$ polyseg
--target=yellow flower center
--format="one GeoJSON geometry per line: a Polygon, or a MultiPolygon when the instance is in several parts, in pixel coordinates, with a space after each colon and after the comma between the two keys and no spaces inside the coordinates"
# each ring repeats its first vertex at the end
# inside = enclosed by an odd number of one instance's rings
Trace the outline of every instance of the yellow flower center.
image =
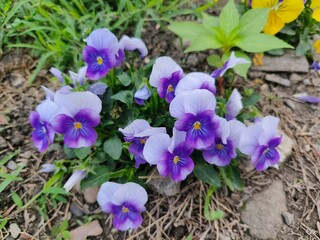
{"type": "Polygon", "coordinates": [[[47,131],[45,127],[42,127],[42,132],[44,133],[48,132],[47,131]]]}
{"type": "Polygon", "coordinates": [[[173,159],[173,163],[176,164],[180,161],[179,157],[177,156],[176,155],[173,159]]]}
{"type": "Polygon", "coordinates": [[[169,85],[167,88],[168,93],[169,92],[173,92],[174,90],[173,86],[170,84],[169,85]]]}
{"type": "Polygon", "coordinates": [[[82,124],[79,122],[75,122],[74,124],[74,128],[77,129],[78,129],[82,128],[82,124]]]}
{"type": "Polygon", "coordinates": [[[124,213],[128,213],[129,211],[129,209],[128,208],[123,206],[122,209],[123,214],[124,213]]]}
{"type": "Polygon", "coordinates": [[[223,145],[221,144],[216,144],[216,148],[219,149],[223,149],[223,145]]]}
{"type": "Polygon", "coordinates": [[[198,121],[197,121],[193,124],[193,128],[196,130],[199,130],[201,127],[201,123],[198,121]]]}
{"type": "Polygon", "coordinates": [[[263,151],[263,155],[267,154],[269,150],[269,148],[268,148],[263,151]]]}
{"type": "Polygon", "coordinates": [[[104,64],[103,63],[103,59],[101,57],[97,57],[96,61],[97,59],[97,64],[100,65],[104,64]]]}
{"type": "Polygon", "coordinates": [[[145,139],[141,139],[140,142],[141,144],[145,144],[146,142],[146,140],[145,139]]]}

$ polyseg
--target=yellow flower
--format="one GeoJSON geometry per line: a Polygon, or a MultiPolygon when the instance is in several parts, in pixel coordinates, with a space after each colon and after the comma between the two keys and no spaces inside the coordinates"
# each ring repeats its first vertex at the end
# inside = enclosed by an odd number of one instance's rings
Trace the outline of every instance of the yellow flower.
{"type": "Polygon", "coordinates": [[[313,9],[312,19],[313,17],[315,20],[320,22],[320,0],[312,0],[310,7],[312,9],[313,9]]]}
{"type": "Polygon", "coordinates": [[[267,23],[263,31],[268,34],[274,35],[282,29],[286,23],[289,23],[295,20],[299,16],[302,11],[304,7],[303,0],[283,0],[281,3],[277,0],[252,0],[252,8],[271,8],[268,18],[267,23]]]}
{"type": "Polygon", "coordinates": [[[320,54],[320,39],[319,39],[315,41],[314,40],[313,47],[316,51],[317,54],[320,54]]]}

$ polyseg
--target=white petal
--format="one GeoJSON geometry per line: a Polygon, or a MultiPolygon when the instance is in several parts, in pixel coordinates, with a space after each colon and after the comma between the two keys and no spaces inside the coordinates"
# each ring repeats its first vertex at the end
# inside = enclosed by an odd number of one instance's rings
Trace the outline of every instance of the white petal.
{"type": "Polygon", "coordinates": [[[262,119],[261,118],[262,129],[263,127],[263,132],[259,138],[259,144],[264,145],[265,145],[273,138],[277,136],[277,126],[279,122],[279,118],[278,118],[271,116],[267,116],[262,119]]]}
{"type": "Polygon", "coordinates": [[[185,96],[184,103],[185,113],[190,113],[195,114],[195,115],[199,113],[207,110],[211,110],[215,111],[216,103],[216,99],[214,95],[210,92],[208,90],[202,89],[197,89],[188,93],[188,95],[182,95],[185,96]]]}
{"type": "Polygon", "coordinates": [[[123,129],[121,128],[117,129],[125,136],[128,137],[132,137],[139,133],[145,131],[143,130],[149,129],[151,128],[150,124],[145,120],[141,119],[137,119],[133,121],[133,122],[123,129]]]}
{"type": "Polygon", "coordinates": [[[217,135],[220,136],[221,139],[224,144],[228,143],[227,142],[227,138],[228,138],[230,134],[230,130],[229,125],[226,119],[219,117],[219,126],[217,130],[217,135]]]}
{"type": "Polygon", "coordinates": [[[254,124],[256,125],[252,125],[243,130],[243,131],[240,138],[239,146],[239,150],[243,153],[249,155],[253,154],[259,144],[258,141],[258,139],[262,131],[262,127],[261,124],[254,124]]]}
{"type": "Polygon", "coordinates": [[[61,113],[61,107],[59,106],[54,102],[48,99],[44,101],[41,104],[36,107],[36,111],[37,111],[39,115],[41,120],[44,122],[50,122],[50,120],[54,118],[57,115],[61,113]]]}
{"type": "Polygon", "coordinates": [[[239,146],[239,143],[242,132],[246,129],[246,126],[241,122],[237,120],[232,120],[228,121],[228,122],[230,130],[230,134],[228,138],[230,138],[236,148],[239,146]]]}
{"type": "Polygon", "coordinates": [[[176,96],[171,102],[169,106],[169,111],[171,116],[177,118],[181,118],[185,112],[185,103],[184,105],[185,100],[188,96],[188,92],[185,92],[181,94],[176,96]]]}
{"type": "Polygon", "coordinates": [[[106,182],[102,184],[99,190],[97,197],[97,201],[101,208],[102,207],[106,204],[106,203],[111,201],[111,199],[115,192],[119,189],[122,184],[111,182],[106,182]]]}
{"type": "Polygon", "coordinates": [[[167,152],[169,147],[171,143],[171,140],[168,134],[163,133],[159,133],[148,138],[145,144],[143,152],[143,155],[147,162],[151,164],[157,164],[163,155],[163,154],[167,152]]]}
{"type": "Polygon", "coordinates": [[[181,143],[185,141],[186,136],[186,132],[178,131],[174,126],[173,130],[173,134],[172,141],[168,149],[171,153],[172,153],[177,146],[181,143]]]}

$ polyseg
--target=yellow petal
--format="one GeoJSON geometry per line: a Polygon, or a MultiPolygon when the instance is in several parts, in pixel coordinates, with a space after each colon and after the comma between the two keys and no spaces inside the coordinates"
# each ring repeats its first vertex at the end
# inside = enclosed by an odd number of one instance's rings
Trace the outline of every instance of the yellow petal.
{"type": "Polygon", "coordinates": [[[320,7],[318,8],[317,8],[313,11],[312,18],[319,22],[320,22],[320,7]]]}
{"type": "Polygon", "coordinates": [[[315,8],[320,7],[320,0],[312,0],[310,7],[310,8],[314,9],[315,8]]]}
{"type": "Polygon", "coordinates": [[[276,10],[278,17],[282,19],[285,23],[288,23],[294,21],[300,14],[304,8],[304,5],[303,0],[284,0],[277,10],[276,10]]]}
{"type": "Polygon", "coordinates": [[[283,28],[285,24],[283,20],[277,16],[277,14],[275,10],[270,10],[268,18],[267,23],[264,29],[264,33],[272,35],[274,35],[280,31],[283,28]]]}
{"type": "Polygon", "coordinates": [[[251,7],[254,8],[271,8],[277,5],[278,1],[279,0],[252,0],[252,2],[251,7]]]}
{"type": "Polygon", "coordinates": [[[313,44],[313,47],[319,55],[320,51],[320,39],[316,40],[313,44]]]}

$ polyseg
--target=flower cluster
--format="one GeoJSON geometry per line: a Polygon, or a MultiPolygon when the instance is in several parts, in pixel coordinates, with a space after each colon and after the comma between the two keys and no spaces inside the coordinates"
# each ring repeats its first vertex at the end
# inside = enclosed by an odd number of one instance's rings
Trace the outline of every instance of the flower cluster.
{"type": "MultiPolygon", "coordinates": [[[[209,74],[200,72],[184,73],[183,69],[171,58],[167,56],[160,57],[155,60],[149,79],[142,80],[132,73],[122,86],[133,86],[133,89],[122,91],[116,81],[122,82],[119,78],[109,78],[108,73],[113,71],[112,77],[116,74],[115,68],[120,68],[127,55],[126,51],[139,51],[139,57],[147,56],[147,48],[141,39],[124,36],[119,40],[107,29],[94,30],[85,40],[86,44],[82,52],[86,65],[80,68],[77,73],[70,71],[68,76],[54,67],[49,71],[65,85],[55,92],[45,87],[46,98],[30,115],[30,121],[34,129],[32,135],[34,144],[42,153],[52,144],[56,135],[60,135],[65,147],[71,149],[88,148],[93,151],[87,161],[78,168],[73,168],[73,173],[64,186],[67,191],[93,172],[91,157],[99,150],[104,151],[101,158],[118,160],[103,169],[111,169],[118,174],[109,174],[114,178],[128,179],[129,183],[121,184],[109,181],[101,185],[98,195],[98,202],[103,212],[113,214],[113,226],[120,230],[135,229],[142,224],[142,212],[146,211],[147,194],[143,187],[131,181],[135,179],[134,173],[148,164],[155,165],[162,176],[170,177],[177,182],[186,179],[193,171],[196,164],[195,156],[202,156],[201,161],[220,167],[229,165],[237,156],[237,149],[243,153],[251,156],[251,160],[256,169],[261,171],[277,164],[280,158],[276,148],[281,142],[281,137],[277,137],[277,126],[279,119],[270,116],[256,120],[253,125],[247,126],[237,119],[243,108],[242,97],[238,90],[234,89],[225,103],[222,112],[217,99],[215,79],[224,75],[227,70],[239,64],[248,63],[245,59],[239,58],[232,53],[229,60],[222,67],[209,74]],[[153,122],[149,112],[156,112],[152,107],[158,105],[161,100],[162,106],[169,107],[166,116],[171,119],[173,124],[166,127],[153,127],[149,124],[153,122]],[[118,117],[114,117],[115,121],[106,118],[119,115],[126,106],[130,114],[123,116],[125,124],[120,121],[118,117]],[[122,148],[121,142],[116,135],[120,132],[124,137],[123,148],[129,151],[107,148],[115,146],[122,148]],[[110,110],[107,106],[112,99],[119,100],[119,105],[110,110]],[[132,105],[134,99],[136,106],[143,108],[143,115],[132,105]],[[134,157],[135,167],[127,167],[132,161],[134,157]],[[144,102],[152,96],[153,104],[144,102]],[[113,95],[107,99],[106,89],[113,95]],[[122,168],[130,168],[125,174],[122,168]],[[157,89],[152,93],[151,85],[157,89]],[[107,128],[108,124],[113,124],[113,128],[107,128]],[[109,158],[105,157],[105,153],[109,154],[109,158]],[[100,145],[104,140],[106,144],[100,145]],[[112,84],[108,84],[110,79],[112,84]]],[[[41,172],[56,172],[60,169],[52,164],[42,165],[41,172]]],[[[96,160],[97,168],[102,167],[103,159],[96,160]]]]}

